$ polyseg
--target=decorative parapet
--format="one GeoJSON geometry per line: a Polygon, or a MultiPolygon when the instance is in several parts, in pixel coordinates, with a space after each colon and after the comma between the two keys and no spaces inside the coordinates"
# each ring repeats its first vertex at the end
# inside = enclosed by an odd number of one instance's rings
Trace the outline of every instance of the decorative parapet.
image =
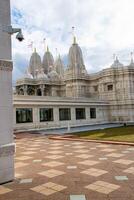
{"type": "Polygon", "coordinates": [[[12,144],[0,145],[0,157],[4,157],[14,155],[15,151],[15,143],[10,143],[12,144]]]}
{"type": "Polygon", "coordinates": [[[5,71],[12,71],[13,69],[13,62],[12,61],[4,60],[0,60],[0,70],[5,71]]]}

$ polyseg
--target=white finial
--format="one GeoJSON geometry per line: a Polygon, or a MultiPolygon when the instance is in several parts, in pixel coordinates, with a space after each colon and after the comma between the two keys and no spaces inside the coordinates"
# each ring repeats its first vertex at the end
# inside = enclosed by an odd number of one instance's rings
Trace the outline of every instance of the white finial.
{"type": "Polygon", "coordinates": [[[43,39],[44,50],[46,51],[46,38],[43,39]]]}
{"type": "Polygon", "coordinates": [[[73,25],[72,30],[73,42],[73,44],[76,44],[76,40],[75,31],[75,27],[73,25]]]}
{"type": "Polygon", "coordinates": [[[118,61],[118,56],[116,54],[116,61],[118,61]]]}
{"type": "Polygon", "coordinates": [[[56,55],[56,60],[58,57],[58,49],[57,48],[55,49],[56,55]]]}
{"type": "Polygon", "coordinates": [[[75,35],[75,27],[73,25],[72,30],[72,34],[74,38],[75,35]]]}

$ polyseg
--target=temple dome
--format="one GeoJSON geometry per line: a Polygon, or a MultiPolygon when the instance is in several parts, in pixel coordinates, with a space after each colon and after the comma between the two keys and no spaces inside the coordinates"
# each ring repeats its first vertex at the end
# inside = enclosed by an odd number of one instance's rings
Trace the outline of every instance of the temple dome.
{"type": "Polygon", "coordinates": [[[29,64],[29,73],[32,74],[33,77],[37,76],[36,75],[36,70],[40,70],[41,68],[41,64],[42,66],[41,62],[41,58],[37,52],[36,53],[36,49],[35,49],[31,56],[29,64]]]}
{"type": "Polygon", "coordinates": [[[57,72],[56,71],[53,66],[50,66],[49,69],[48,78],[50,78],[52,80],[59,80],[59,76],[57,72]]]}
{"type": "Polygon", "coordinates": [[[47,75],[49,67],[50,66],[54,66],[54,60],[53,56],[49,50],[47,46],[47,50],[44,55],[42,65],[44,69],[44,71],[47,75]]]}
{"type": "Polygon", "coordinates": [[[60,56],[60,54],[58,58],[55,62],[55,65],[56,71],[59,75],[61,77],[65,76],[64,75],[64,66],[60,56]]]}
{"type": "Polygon", "coordinates": [[[33,79],[32,73],[31,75],[28,70],[26,70],[24,75],[23,78],[26,79],[24,78],[29,79],[33,79]]]}
{"type": "Polygon", "coordinates": [[[44,69],[40,69],[42,70],[38,71],[37,75],[37,79],[41,79],[48,80],[48,78],[46,74],[44,73],[44,69]]]}
{"type": "Polygon", "coordinates": [[[115,68],[119,67],[123,67],[123,64],[119,62],[119,60],[117,56],[116,55],[116,59],[115,59],[113,64],[110,66],[115,68]]]}
{"type": "Polygon", "coordinates": [[[83,69],[84,67],[85,69],[83,58],[82,51],[78,44],[76,43],[76,39],[74,36],[74,41],[72,45],[69,50],[69,54],[68,57],[69,61],[68,65],[69,65],[68,67],[72,69],[74,69],[78,72],[79,72],[80,74],[83,69]]]}

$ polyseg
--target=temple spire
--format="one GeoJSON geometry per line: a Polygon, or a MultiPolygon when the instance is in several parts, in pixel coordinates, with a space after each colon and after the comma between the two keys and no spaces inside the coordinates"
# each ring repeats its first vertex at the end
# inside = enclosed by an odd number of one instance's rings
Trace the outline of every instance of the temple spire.
{"type": "Polygon", "coordinates": [[[113,54],[113,59],[115,63],[116,58],[116,54],[113,54]]]}
{"type": "Polygon", "coordinates": [[[131,64],[134,64],[133,56],[133,52],[131,52],[131,64]]]}
{"type": "Polygon", "coordinates": [[[75,35],[73,39],[73,44],[77,44],[75,35]]]}
{"type": "Polygon", "coordinates": [[[34,53],[36,53],[36,48],[34,48],[34,53]]]}
{"type": "Polygon", "coordinates": [[[44,38],[43,41],[44,50],[46,51],[46,38],[44,38]]]}
{"type": "Polygon", "coordinates": [[[47,45],[47,52],[49,52],[49,47],[47,45]]]}
{"type": "Polygon", "coordinates": [[[73,25],[72,30],[73,40],[73,44],[77,44],[76,40],[75,31],[75,27],[73,25]]]}

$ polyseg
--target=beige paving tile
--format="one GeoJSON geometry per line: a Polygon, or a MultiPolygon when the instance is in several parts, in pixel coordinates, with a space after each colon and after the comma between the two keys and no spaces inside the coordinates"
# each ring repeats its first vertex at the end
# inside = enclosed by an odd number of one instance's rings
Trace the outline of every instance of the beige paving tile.
{"type": "Polygon", "coordinates": [[[52,147],[49,149],[54,150],[62,149],[62,147],[52,147]]]}
{"type": "Polygon", "coordinates": [[[46,156],[46,158],[53,159],[59,159],[64,157],[65,156],[57,155],[49,155],[51,156],[46,156]]]}
{"type": "Polygon", "coordinates": [[[49,177],[50,178],[51,178],[61,175],[65,174],[65,172],[57,170],[51,169],[52,170],[48,170],[38,173],[38,174],[49,177]]]}
{"type": "Polygon", "coordinates": [[[85,174],[97,177],[104,174],[109,173],[107,171],[99,169],[93,168],[88,169],[87,170],[80,172],[83,174],[85,174]]]}
{"type": "Polygon", "coordinates": [[[15,177],[18,178],[22,176],[23,175],[19,173],[15,173],[15,177]]]}
{"type": "Polygon", "coordinates": [[[104,148],[106,148],[110,146],[105,144],[99,144],[101,145],[97,145],[97,147],[104,148]]]}
{"type": "Polygon", "coordinates": [[[63,144],[58,144],[60,143],[56,144],[51,144],[50,147],[58,147],[62,145],[63,144]]]}
{"type": "Polygon", "coordinates": [[[57,151],[59,150],[55,151],[48,151],[49,154],[60,154],[64,152],[62,151],[57,151]]]}
{"type": "Polygon", "coordinates": [[[42,194],[48,196],[54,193],[56,193],[56,191],[52,189],[45,188],[39,192],[42,194]]]}
{"type": "Polygon", "coordinates": [[[44,195],[48,196],[52,194],[63,190],[67,188],[66,186],[61,185],[50,182],[47,183],[30,189],[33,191],[38,192],[44,195]]]}
{"type": "Polygon", "coordinates": [[[0,186],[0,195],[8,193],[12,191],[14,191],[10,189],[3,186],[0,186]]]}
{"type": "Polygon", "coordinates": [[[55,167],[62,165],[64,165],[64,163],[60,162],[52,161],[50,162],[45,163],[41,164],[44,166],[55,167]]]}
{"type": "Polygon", "coordinates": [[[115,157],[116,158],[124,156],[123,154],[116,153],[112,153],[105,156],[111,157],[115,157]]]}
{"type": "Polygon", "coordinates": [[[40,147],[42,145],[38,144],[32,144],[32,147],[40,147]]]}
{"type": "Polygon", "coordinates": [[[107,182],[101,181],[97,181],[85,187],[87,189],[91,189],[91,190],[99,192],[104,194],[108,194],[120,188],[120,186],[118,185],[112,184],[107,182]]]}
{"type": "Polygon", "coordinates": [[[83,161],[78,163],[80,164],[87,165],[91,166],[99,163],[99,161],[86,160],[83,161]]]}
{"type": "Polygon", "coordinates": [[[134,163],[134,161],[125,159],[118,159],[120,160],[112,161],[116,163],[128,165],[134,163]]]}
{"type": "Polygon", "coordinates": [[[125,170],[124,171],[124,172],[132,174],[134,174],[134,167],[131,167],[125,170]]]}
{"type": "Polygon", "coordinates": [[[22,154],[27,155],[35,154],[37,152],[29,151],[25,151],[27,152],[22,152],[22,154]]]}
{"type": "Polygon", "coordinates": [[[66,186],[60,185],[57,184],[57,185],[52,188],[57,191],[61,191],[67,188],[66,186]]]}
{"type": "Polygon", "coordinates": [[[77,150],[74,152],[79,153],[86,153],[90,151],[88,150],[77,150]]]}
{"type": "Polygon", "coordinates": [[[81,149],[86,148],[86,146],[73,146],[74,149],[81,149]]]}
{"type": "Polygon", "coordinates": [[[79,154],[81,155],[77,155],[76,157],[85,159],[93,157],[93,155],[85,154],[79,154]]]}
{"type": "Polygon", "coordinates": [[[28,163],[18,162],[15,163],[15,168],[23,167],[29,165],[28,163]]]}
{"type": "Polygon", "coordinates": [[[73,153],[65,153],[65,155],[73,155],[73,153]]]}
{"type": "Polygon", "coordinates": [[[35,151],[39,150],[39,148],[27,148],[27,151],[35,151]]]}
{"type": "Polygon", "coordinates": [[[21,160],[22,161],[32,159],[32,157],[26,156],[19,156],[21,157],[16,157],[17,160],[21,160]]]}
{"type": "Polygon", "coordinates": [[[73,142],[72,145],[83,145],[85,143],[81,142],[73,142]]]}
{"type": "Polygon", "coordinates": [[[112,152],[117,150],[115,149],[105,148],[107,149],[103,149],[100,151],[108,152],[112,152]]]}

